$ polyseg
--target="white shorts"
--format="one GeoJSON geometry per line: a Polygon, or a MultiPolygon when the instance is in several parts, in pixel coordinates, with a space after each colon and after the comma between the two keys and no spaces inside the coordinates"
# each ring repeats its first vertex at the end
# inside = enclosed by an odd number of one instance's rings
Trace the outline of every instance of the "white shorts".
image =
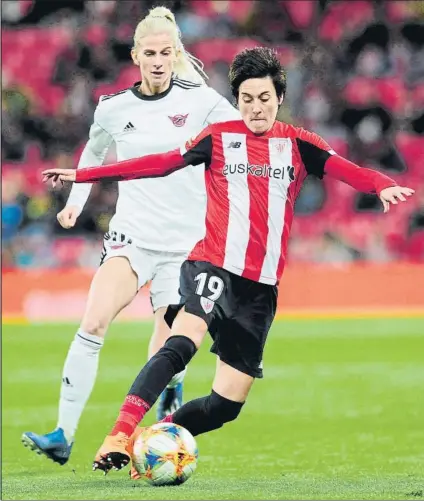
{"type": "Polygon", "coordinates": [[[115,232],[109,232],[105,234],[103,248],[101,256],[100,265],[113,257],[127,257],[131,267],[138,277],[138,289],[142,288],[147,283],[151,280],[150,291],[150,297],[152,305],[154,311],[161,307],[165,307],[171,304],[178,304],[180,300],[179,290],[180,272],[181,265],[187,259],[187,253],[157,251],[141,248],[132,243],[131,239],[122,234],[115,232]]]}

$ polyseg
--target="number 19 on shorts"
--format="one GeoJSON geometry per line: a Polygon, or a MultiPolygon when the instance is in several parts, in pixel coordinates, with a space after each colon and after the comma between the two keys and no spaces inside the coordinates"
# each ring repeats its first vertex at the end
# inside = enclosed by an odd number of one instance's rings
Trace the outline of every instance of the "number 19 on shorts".
{"type": "Polygon", "coordinates": [[[206,272],[199,273],[194,279],[195,282],[198,282],[196,289],[196,294],[201,296],[203,295],[212,301],[216,301],[221,295],[224,289],[224,283],[222,279],[218,277],[213,275],[209,277],[209,280],[206,272]],[[205,288],[206,286],[207,288],[206,294],[204,295],[205,288]]]}

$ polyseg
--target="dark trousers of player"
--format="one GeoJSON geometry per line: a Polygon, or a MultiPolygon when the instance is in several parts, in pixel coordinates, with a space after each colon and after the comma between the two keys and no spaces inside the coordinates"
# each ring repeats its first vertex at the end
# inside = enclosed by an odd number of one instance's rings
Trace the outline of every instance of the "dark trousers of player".
{"type": "MultiPolygon", "coordinates": [[[[196,346],[191,339],[185,336],[176,335],[169,338],[161,349],[151,358],[140,372],[127,394],[141,397],[151,408],[174,375],[182,371],[193,357],[197,350],[196,346]]],[[[195,399],[185,404],[173,414],[172,421],[184,427],[194,436],[222,427],[225,423],[236,419],[241,410],[243,403],[232,401],[220,395],[212,390],[211,395],[201,398],[195,399]]]]}

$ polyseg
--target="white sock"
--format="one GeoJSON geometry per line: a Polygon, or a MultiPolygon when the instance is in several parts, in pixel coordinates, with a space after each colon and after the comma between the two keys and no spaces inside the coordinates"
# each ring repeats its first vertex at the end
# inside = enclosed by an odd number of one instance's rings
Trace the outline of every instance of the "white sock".
{"type": "Polygon", "coordinates": [[[183,381],[187,371],[187,366],[184,370],[174,375],[173,377],[167,386],[167,388],[173,388],[183,381]]]}
{"type": "Polygon", "coordinates": [[[103,345],[103,339],[97,336],[89,334],[79,329],[70,347],[64,366],[62,376],[62,382],[60,394],[58,422],[56,426],[63,429],[66,438],[68,442],[73,440],[80,418],[94,385],[97,374],[100,350],[103,345]]]}

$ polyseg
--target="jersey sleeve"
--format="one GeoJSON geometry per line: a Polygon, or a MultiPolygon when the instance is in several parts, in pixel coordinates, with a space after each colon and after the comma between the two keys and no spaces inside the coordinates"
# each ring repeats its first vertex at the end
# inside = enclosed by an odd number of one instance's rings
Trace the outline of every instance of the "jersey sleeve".
{"type": "Polygon", "coordinates": [[[315,133],[307,131],[303,129],[299,129],[298,137],[296,139],[299,152],[303,163],[308,174],[312,174],[321,179],[322,179],[325,173],[325,165],[327,161],[331,156],[336,154],[335,152],[325,140],[315,133]]]}
{"type": "Polygon", "coordinates": [[[387,188],[392,187],[397,185],[396,181],[389,177],[375,170],[361,167],[338,155],[335,155],[326,162],[325,169],[325,174],[348,184],[359,191],[367,193],[380,195],[381,191],[387,188]]]}
{"type": "Polygon", "coordinates": [[[204,125],[208,125],[216,123],[236,120],[240,120],[241,118],[240,112],[233,106],[232,106],[228,100],[213,89],[209,87],[207,90],[208,94],[207,98],[210,108],[205,120],[204,125]]]}
{"type": "Polygon", "coordinates": [[[208,126],[195,137],[187,141],[180,149],[181,154],[187,163],[187,165],[198,165],[204,163],[206,168],[209,168],[212,157],[212,127],[208,126]]]}
{"type": "MultiPolygon", "coordinates": [[[[113,141],[113,137],[100,125],[101,116],[98,104],[94,116],[94,121],[90,129],[88,142],[86,144],[80,158],[77,169],[79,169],[103,164],[106,155],[109,148],[113,141]]],[[[91,189],[91,184],[73,184],[72,188],[67,201],[67,206],[76,206],[81,210],[82,210],[89,196],[91,189]]]]}
{"type": "Polygon", "coordinates": [[[361,167],[338,155],[321,137],[314,133],[300,129],[300,133],[296,140],[303,163],[308,174],[312,174],[322,179],[325,174],[348,184],[359,191],[372,194],[378,194],[384,189],[398,185],[393,179],[377,171],[370,169],[361,167]]]}

